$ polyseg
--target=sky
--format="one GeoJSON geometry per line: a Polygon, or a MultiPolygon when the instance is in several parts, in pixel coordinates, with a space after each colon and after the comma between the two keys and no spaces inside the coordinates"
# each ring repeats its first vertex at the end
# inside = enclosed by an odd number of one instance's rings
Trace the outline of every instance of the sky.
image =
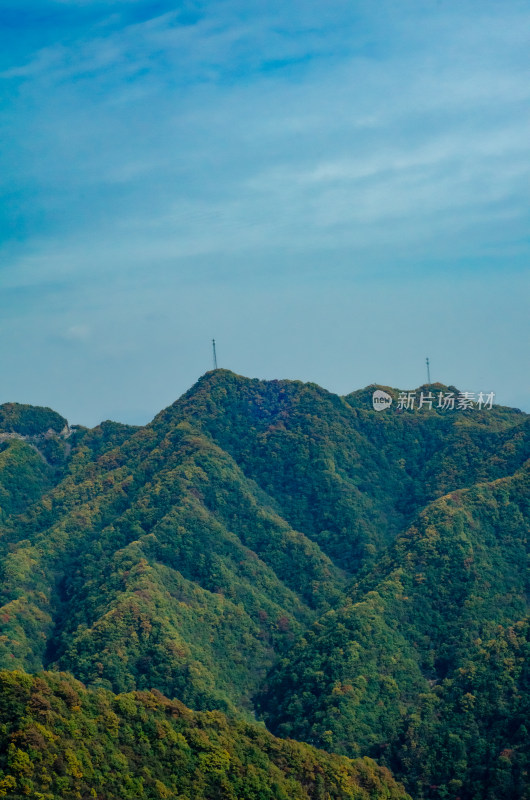
{"type": "Polygon", "coordinates": [[[432,379],[468,391],[495,392],[497,402],[530,411],[530,3],[513,0],[296,0],[177,2],[133,0],[1,0],[0,9],[0,400],[51,406],[75,423],[93,426],[105,418],[141,425],[187,390],[212,364],[211,339],[216,338],[219,365],[249,377],[311,380],[341,395],[375,382],[409,390],[426,382],[425,357],[430,356],[432,379]]]}

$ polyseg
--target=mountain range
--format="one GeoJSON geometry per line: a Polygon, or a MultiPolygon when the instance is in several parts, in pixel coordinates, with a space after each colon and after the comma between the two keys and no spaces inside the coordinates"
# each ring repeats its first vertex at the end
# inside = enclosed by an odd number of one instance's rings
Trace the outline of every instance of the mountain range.
{"type": "MultiPolygon", "coordinates": [[[[312,383],[249,380],[226,370],[214,370],[145,427],[107,421],[93,429],[73,426],[53,410],[10,403],[0,407],[0,696],[0,796],[46,798],[269,798],[391,798],[485,800],[530,798],[528,566],[530,415],[508,408],[403,407],[398,389],[372,386],[341,398],[312,383]],[[94,755],[103,739],[121,777],[110,778],[94,755]],[[380,388],[395,401],[383,411],[374,411],[371,394],[380,388]]],[[[457,388],[434,384],[415,390],[432,396],[458,394],[457,388]]]]}

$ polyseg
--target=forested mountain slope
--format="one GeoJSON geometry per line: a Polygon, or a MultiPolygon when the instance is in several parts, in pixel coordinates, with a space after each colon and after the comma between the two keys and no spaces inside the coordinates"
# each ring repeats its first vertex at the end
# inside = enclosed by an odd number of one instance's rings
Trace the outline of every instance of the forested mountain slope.
{"type": "MultiPolygon", "coordinates": [[[[427,763],[424,747],[408,746],[407,769],[427,776],[429,784],[438,786],[432,796],[439,796],[439,784],[453,783],[460,797],[474,797],[472,787],[460,784],[470,771],[480,771],[481,749],[493,748],[493,729],[484,724],[485,718],[501,716],[511,707],[519,722],[504,720],[496,740],[497,756],[509,747],[517,773],[528,766],[528,734],[522,728],[524,703],[528,707],[528,674],[524,672],[524,654],[528,654],[528,544],[530,509],[529,465],[510,477],[456,492],[431,503],[370,572],[354,584],[344,605],[323,615],[271,675],[262,701],[271,730],[345,753],[372,753],[401,772],[404,768],[402,745],[415,727],[418,708],[430,708],[431,741],[451,737],[450,749],[434,748],[427,763]],[[484,673],[484,652],[494,651],[499,639],[514,651],[499,674],[498,663],[491,672],[489,688],[484,673]],[[452,729],[455,708],[466,711],[468,732],[452,729]],[[503,705],[487,707],[482,694],[486,687],[503,705]],[[483,681],[477,698],[473,687],[477,669],[483,681]],[[444,753],[445,764],[441,779],[440,753],[444,753]],[[467,670],[468,680],[461,680],[467,670]]],[[[504,787],[504,797],[521,797],[518,777],[504,787]]]]}
{"type": "MultiPolygon", "coordinates": [[[[522,721],[528,679],[522,656],[527,646],[530,417],[517,410],[494,406],[480,410],[400,409],[397,390],[382,387],[395,398],[391,408],[378,414],[371,407],[372,387],[340,398],[311,383],[248,380],[223,369],[208,373],[179,400],[141,428],[106,422],[94,429],[74,428],[53,411],[7,404],[0,411],[0,668],[32,671],[65,669],[87,685],[119,692],[155,689],[196,709],[220,709],[232,715],[262,715],[272,730],[349,756],[374,755],[404,779],[415,797],[522,798],[528,790],[528,735],[522,721]]],[[[416,390],[444,394],[456,389],[435,385],[416,390]]]]}
{"type": "Polygon", "coordinates": [[[81,798],[100,798],[106,800],[236,800],[240,798],[276,800],[411,800],[386,771],[367,758],[354,761],[325,753],[295,742],[278,740],[256,725],[227,720],[220,712],[194,713],[177,701],[169,700],[159,693],[141,692],[116,696],[104,691],[88,691],[68,675],[45,673],[36,677],[14,672],[0,672],[0,796],[7,799],[52,800],[77,800],[81,798]]]}

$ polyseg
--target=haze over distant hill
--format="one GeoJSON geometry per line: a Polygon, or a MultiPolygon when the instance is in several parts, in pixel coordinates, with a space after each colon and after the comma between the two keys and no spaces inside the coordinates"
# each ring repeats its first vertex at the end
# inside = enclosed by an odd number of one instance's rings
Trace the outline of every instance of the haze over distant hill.
{"type": "MultiPolygon", "coordinates": [[[[0,667],[6,670],[67,671],[90,688],[119,693],[154,689],[199,711],[218,710],[247,722],[228,722],[227,737],[247,736],[245,725],[262,718],[276,736],[288,736],[349,757],[370,756],[394,772],[414,798],[519,799],[529,797],[528,571],[530,416],[510,408],[400,407],[398,390],[373,386],[340,398],[311,383],[249,380],[223,369],[205,374],[191,390],[142,428],[107,421],[94,429],[74,428],[53,411],[12,404],[0,407],[0,667]],[[374,412],[371,393],[378,387],[393,396],[391,408],[374,412]]],[[[55,778],[45,788],[22,762],[43,758],[51,775],[60,770],[44,742],[65,736],[65,722],[52,714],[40,745],[8,725],[0,745],[0,771],[50,798],[55,778]],[[13,745],[24,754],[13,772],[13,745]]],[[[286,797],[364,797],[312,781],[307,795],[287,792],[286,797]]],[[[16,691],[7,675],[0,724],[6,724],[16,691]]],[[[371,797],[400,797],[382,774],[371,797]]],[[[145,797],[178,797],[162,766],[157,779],[168,789],[145,797]]],[[[226,767],[226,793],[204,797],[238,797],[234,774],[226,767]]],[[[459,394],[455,387],[421,386],[424,395],[459,394]]],[[[126,796],[103,794],[80,765],[87,788],[101,797],[126,796]]],[[[115,710],[118,741],[129,723],[115,710]]],[[[43,680],[53,698],[59,690],[53,675],[43,680]]],[[[83,693],[82,713],[97,701],[83,693]]],[[[273,747],[263,731],[257,749],[273,747]]],[[[52,700],[53,713],[64,716],[59,700],[52,700]]],[[[343,761],[333,761],[333,770],[348,769],[343,761]]]]}

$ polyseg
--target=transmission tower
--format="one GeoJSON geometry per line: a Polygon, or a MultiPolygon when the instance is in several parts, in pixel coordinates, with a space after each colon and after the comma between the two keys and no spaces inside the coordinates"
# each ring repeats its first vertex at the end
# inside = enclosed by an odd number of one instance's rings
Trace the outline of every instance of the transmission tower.
{"type": "Polygon", "coordinates": [[[219,367],[217,365],[216,346],[215,339],[212,339],[213,360],[213,367],[215,370],[219,367]]]}

